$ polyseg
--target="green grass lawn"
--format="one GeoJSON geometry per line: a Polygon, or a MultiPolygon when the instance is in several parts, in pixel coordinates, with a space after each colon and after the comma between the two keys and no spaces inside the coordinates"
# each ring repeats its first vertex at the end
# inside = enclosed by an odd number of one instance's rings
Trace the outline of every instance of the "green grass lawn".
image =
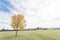
{"type": "Polygon", "coordinates": [[[4,32],[0,32],[0,40],[60,40],[60,30],[38,30],[34,31],[18,31],[18,36],[16,38],[15,33],[15,31],[10,31],[4,32]]]}

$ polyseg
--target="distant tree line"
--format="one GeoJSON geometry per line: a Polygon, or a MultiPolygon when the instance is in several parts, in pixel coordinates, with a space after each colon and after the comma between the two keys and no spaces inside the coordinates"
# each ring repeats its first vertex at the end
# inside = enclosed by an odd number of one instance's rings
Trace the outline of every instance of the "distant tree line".
{"type": "Polygon", "coordinates": [[[31,31],[36,30],[60,30],[60,28],[44,28],[39,27],[35,28],[31,29],[33,28],[27,29],[26,28],[27,32],[29,30],[33,30],[31,31]]]}
{"type": "MultiPolygon", "coordinates": [[[[32,30],[30,31],[37,30],[60,30],[60,28],[46,28],[36,27],[38,28],[34,28],[24,29],[25,31],[32,30]]],[[[1,31],[17,31],[15,30],[11,30],[3,28],[2,27],[1,31]]],[[[20,31],[19,29],[18,31],[20,31]]]]}

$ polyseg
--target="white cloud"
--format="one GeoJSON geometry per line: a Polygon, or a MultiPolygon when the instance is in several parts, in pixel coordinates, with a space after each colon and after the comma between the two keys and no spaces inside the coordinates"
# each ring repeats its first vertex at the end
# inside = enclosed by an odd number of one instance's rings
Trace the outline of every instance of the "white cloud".
{"type": "MultiPolygon", "coordinates": [[[[33,18],[34,20],[38,19],[38,21],[37,20],[38,24],[40,23],[40,24],[42,24],[42,26],[44,26],[44,27],[59,27],[60,26],[60,23],[59,23],[60,21],[57,20],[54,20],[55,18],[60,16],[60,7],[59,7],[60,6],[59,4],[60,4],[59,2],[60,2],[60,1],[57,1],[57,0],[44,0],[42,1],[42,0],[33,0],[33,1],[30,0],[30,1],[29,1],[26,3],[26,6],[27,6],[27,15],[29,15],[32,18],[32,17],[35,17],[35,19],[33,18]],[[37,12],[32,11],[32,9],[37,9],[37,12]],[[32,9],[29,9],[29,8],[32,8],[32,9]],[[42,2],[42,3],[41,2],[42,2]],[[39,21],[39,22],[38,21],[39,21]]],[[[38,25],[35,25],[38,26],[38,25]]],[[[32,22],[33,23],[33,22],[32,22]]],[[[37,23],[36,24],[37,24],[37,23]]],[[[34,25],[34,24],[33,24],[34,25]]]]}
{"type": "Polygon", "coordinates": [[[0,12],[0,29],[4,28],[7,29],[12,28],[8,25],[10,25],[10,21],[11,17],[10,19],[11,15],[11,14],[3,12],[0,12]]]}
{"type": "MultiPolygon", "coordinates": [[[[14,6],[17,9],[17,11],[16,10],[11,9],[11,13],[9,17],[9,14],[0,13],[1,16],[0,16],[0,19],[2,22],[5,22],[8,23],[8,22],[10,23],[9,21],[10,21],[10,18],[11,18],[12,14],[18,14],[18,13],[23,13],[25,16],[27,21],[27,28],[34,28],[34,27],[60,27],[60,1],[59,0],[10,0],[11,4],[13,4],[14,6]],[[3,14],[4,14],[4,15],[3,14]],[[58,18],[58,19],[57,19],[58,18]]],[[[0,24],[0,26],[3,26],[0,24]]],[[[5,24],[3,24],[5,26],[5,24]]],[[[10,25],[8,25],[9,27],[10,25]]],[[[7,25],[7,24],[6,24],[7,25]]],[[[10,27],[9,28],[10,28],[10,27]]]]}

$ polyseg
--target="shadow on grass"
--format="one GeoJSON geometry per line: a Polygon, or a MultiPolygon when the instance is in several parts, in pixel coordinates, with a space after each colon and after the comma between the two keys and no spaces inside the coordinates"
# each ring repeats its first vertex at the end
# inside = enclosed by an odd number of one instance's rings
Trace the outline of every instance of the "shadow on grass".
{"type": "Polygon", "coordinates": [[[0,37],[0,40],[10,40],[16,37],[17,36],[11,35],[13,36],[4,37],[0,37]]]}
{"type": "Polygon", "coordinates": [[[3,38],[5,40],[33,40],[30,38],[25,38],[21,36],[12,36],[3,38]]]}
{"type": "MultiPolygon", "coordinates": [[[[31,37],[25,38],[27,37],[24,38],[23,36],[19,35],[18,36],[12,35],[13,36],[3,37],[5,38],[0,38],[0,40],[33,40],[33,38],[31,37]]],[[[54,38],[42,35],[38,35],[38,37],[34,40],[57,40],[55,39],[54,38]]]]}
{"type": "Polygon", "coordinates": [[[57,40],[55,38],[49,37],[46,35],[47,36],[42,35],[38,35],[38,37],[42,40],[57,40]]]}

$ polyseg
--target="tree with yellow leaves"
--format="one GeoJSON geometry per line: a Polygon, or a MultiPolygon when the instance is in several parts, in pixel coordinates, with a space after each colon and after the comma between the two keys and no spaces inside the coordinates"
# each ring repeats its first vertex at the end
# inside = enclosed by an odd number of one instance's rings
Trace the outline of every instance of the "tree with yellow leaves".
{"type": "Polygon", "coordinates": [[[26,26],[25,22],[26,24],[26,21],[24,17],[24,15],[20,14],[16,15],[15,13],[12,17],[11,25],[14,29],[15,31],[16,29],[16,37],[17,35],[18,28],[20,28],[20,30],[24,30],[25,25],[26,26]]]}

